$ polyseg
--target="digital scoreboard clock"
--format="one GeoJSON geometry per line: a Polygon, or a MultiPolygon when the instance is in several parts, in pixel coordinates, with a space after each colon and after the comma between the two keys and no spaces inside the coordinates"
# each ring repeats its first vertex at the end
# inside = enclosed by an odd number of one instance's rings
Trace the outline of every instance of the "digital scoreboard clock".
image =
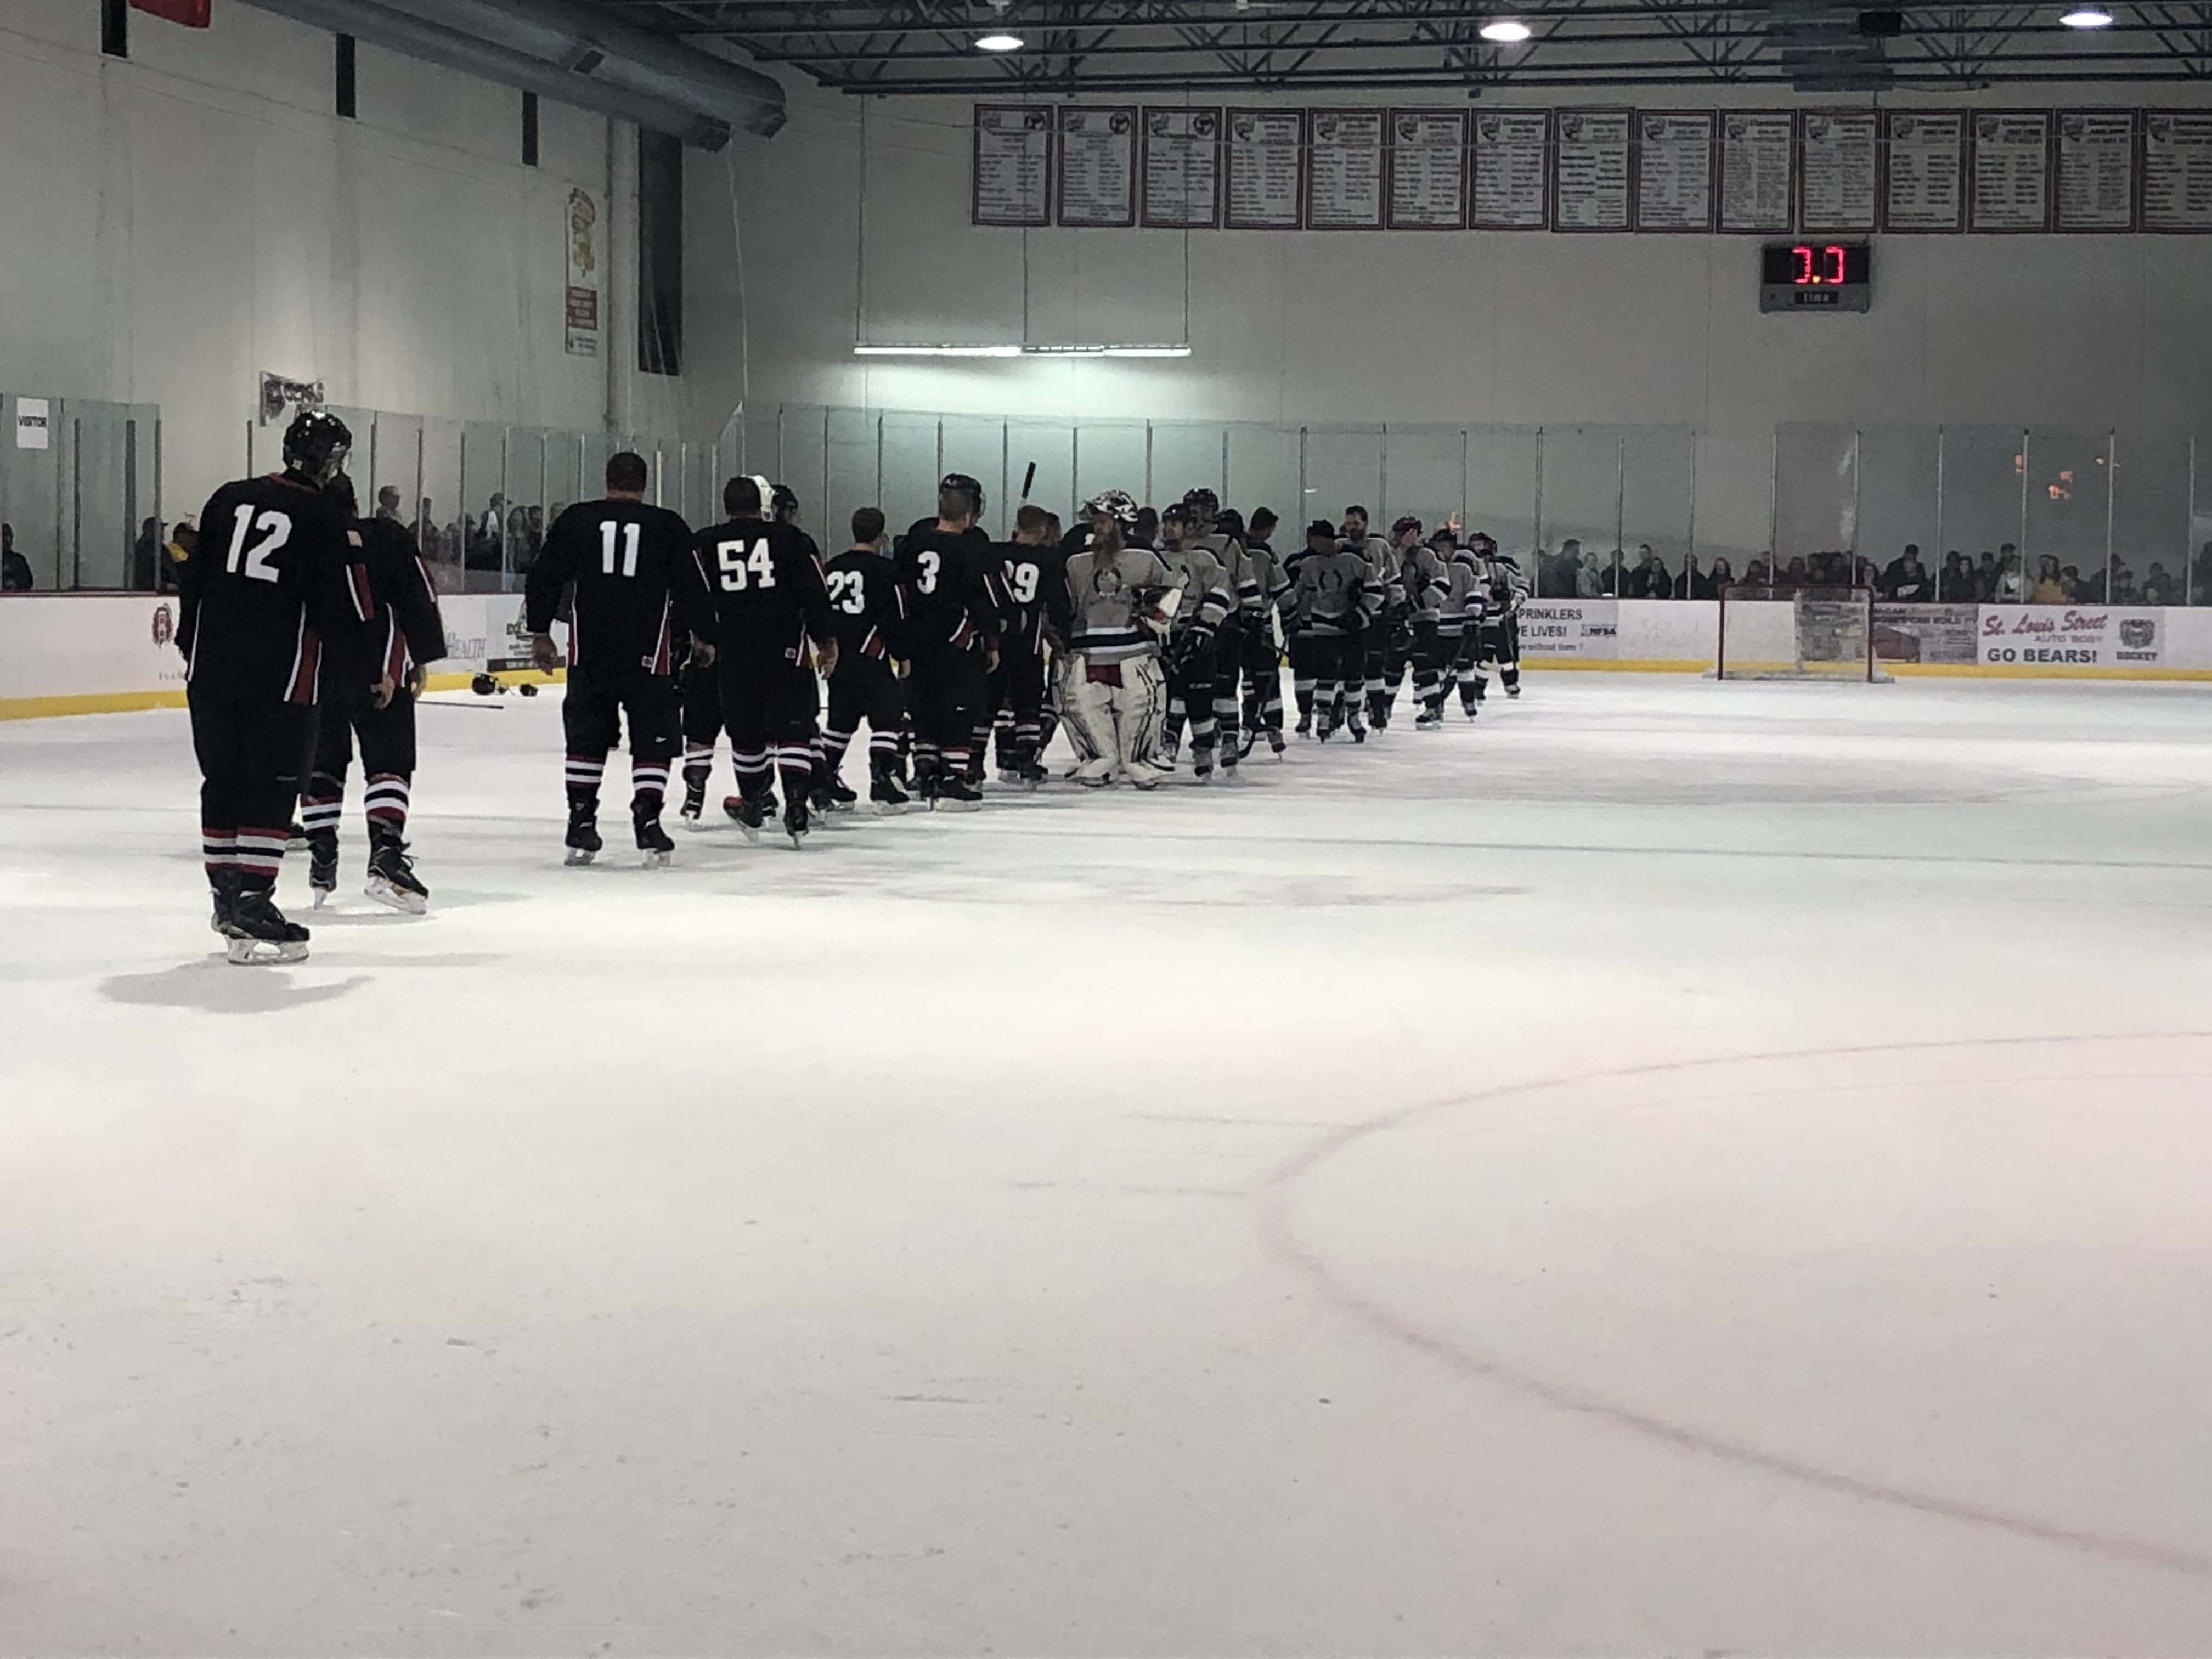
{"type": "Polygon", "coordinates": [[[1766,244],[1762,250],[1760,308],[1763,312],[1868,312],[1871,302],[1871,252],[1869,244],[1813,241],[1766,244]]]}

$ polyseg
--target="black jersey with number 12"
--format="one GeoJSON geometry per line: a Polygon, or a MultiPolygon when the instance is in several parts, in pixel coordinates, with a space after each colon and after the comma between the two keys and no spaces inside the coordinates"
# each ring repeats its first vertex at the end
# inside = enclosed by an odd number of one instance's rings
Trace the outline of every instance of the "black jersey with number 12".
{"type": "Polygon", "coordinates": [[[198,554],[181,568],[179,645],[188,660],[188,678],[195,692],[310,705],[317,701],[325,647],[347,653],[374,612],[365,567],[351,561],[343,514],[331,498],[286,476],[274,475],[235,482],[217,491],[203,510],[198,554]]]}

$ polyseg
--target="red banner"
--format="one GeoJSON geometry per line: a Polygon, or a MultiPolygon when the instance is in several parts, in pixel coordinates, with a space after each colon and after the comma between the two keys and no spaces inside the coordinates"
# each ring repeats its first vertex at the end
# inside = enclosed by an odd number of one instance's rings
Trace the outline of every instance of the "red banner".
{"type": "Polygon", "coordinates": [[[212,0],[128,0],[131,8],[148,14],[188,27],[204,28],[210,27],[212,0]]]}

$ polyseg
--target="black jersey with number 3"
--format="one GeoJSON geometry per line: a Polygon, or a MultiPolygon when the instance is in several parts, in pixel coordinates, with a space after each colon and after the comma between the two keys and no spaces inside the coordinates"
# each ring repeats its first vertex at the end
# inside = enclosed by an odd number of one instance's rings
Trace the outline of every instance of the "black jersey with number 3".
{"type": "Polygon", "coordinates": [[[821,641],[831,637],[831,611],[818,550],[811,536],[792,526],[756,519],[738,519],[701,531],[694,539],[690,573],[693,605],[713,618],[713,641],[720,650],[757,648],[764,643],[791,650],[807,636],[821,641]]]}
{"type": "Polygon", "coordinates": [[[217,491],[203,510],[198,554],[181,568],[179,646],[189,664],[187,678],[195,690],[235,697],[313,704],[317,699],[325,647],[349,647],[374,613],[365,566],[352,562],[341,510],[320,492],[281,474],[235,482],[217,491]]]}
{"type": "Polygon", "coordinates": [[[672,672],[678,588],[690,562],[691,530],[677,514],[640,501],[611,499],[572,506],[556,520],[526,581],[526,626],[533,634],[548,632],[558,611],[562,586],[574,582],[574,594],[569,620],[568,659],[573,665],[642,666],[657,674],[672,672]]]}
{"type": "Polygon", "coordinates": [[[895,567],[905,596],[912,636],[916,648],[971,649],[1001,633],[1006,588],[998,550],[983,531],[974,526],[957,532],[942,530],[934,518],[915,521],[900,543],[895,567]]]}

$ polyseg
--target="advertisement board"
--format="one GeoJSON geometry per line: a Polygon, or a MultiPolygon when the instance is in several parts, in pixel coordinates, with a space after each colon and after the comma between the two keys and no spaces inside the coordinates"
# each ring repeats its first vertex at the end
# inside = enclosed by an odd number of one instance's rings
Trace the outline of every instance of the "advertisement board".
{"type": "Polygon", "coordinates": [[[2007,605],[1981,607],[1976,661],[1982,666],[2006,668],[2156,668],[2165,661],[2167,614],[2158,609],[2100,606],[2007,605]]]}
{"type": "Polygon", "coordinates": [[[1876,659],[1886,663],[1964,665],[1974,663],[1981,607],[1972,605],[1896,605],[1878,603],[1874,606],[1875,646],[1876,659]]]}
{"type": "Polygon", "coordinates": [[[1610,599],[1531,599],[1525,604],[1520,614],[1520,644],[1523,659],[1552,657],[1613,658],[1619,656],[1619,600],[1610,599]]]}

